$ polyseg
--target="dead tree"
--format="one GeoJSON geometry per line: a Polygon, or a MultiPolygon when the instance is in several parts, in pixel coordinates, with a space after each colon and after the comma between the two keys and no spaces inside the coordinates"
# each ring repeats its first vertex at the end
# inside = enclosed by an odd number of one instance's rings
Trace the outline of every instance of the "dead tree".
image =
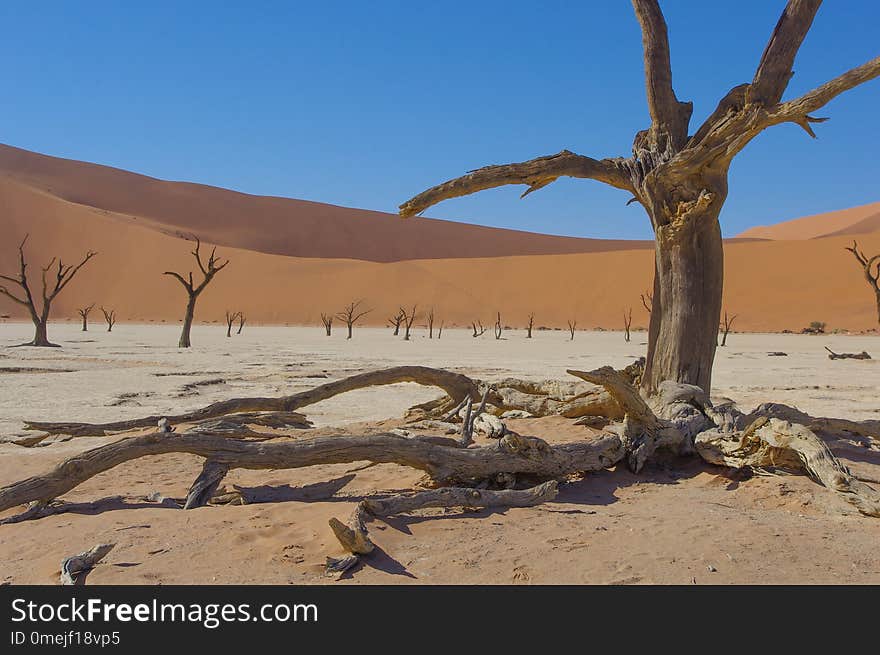
{"type": "Polygon", "coordinates": [[[401,308],[395,316],[388,319],[388,325],[394,328],[393,331],[393,336],[399,336],[400,327],[405,317],[405,311],[401,308]]]}
{"type": "Polygon", "coordinates": [[[115,310],[108,310],[101,306],[100,310],[104,316],[106,322],[108,327],[107,331],[112,333],[112,329],[116,322],[116,314],[115,310]]]}
{"type": "Polygon", "coordinates": [[[527,332],[526,339],[532,339],[532,333],[534,321],[534,313],[530,313],[528,319],[527,332]]]}
{"type": "Polygon", "coordinates": [[[625,336],[625,340],[628,344],[631,339],[630,331],[632,320],[632,308],[630,307],[626,313],[625,311],[623,316],[624,318],[625,336]]]}
{"type": "Polygon", "coordinates": [[[41,306],[38,308],[27,277],[27,265],[23,249],[29,235],[26,235],[19,245],[19,275],[0,275],[0,292],[14,302],[26,308],[35,327],[35,334],[32,341],[21,345],[26,346],[59,347],[48,340],[47,327],[52,302],[69,283],[81,268],[97,253],[90,250],[79,264],[66,266],[60,258],[53,257],[49,263],[41,269],[41,306]],[[18,296],[1,283],[4,281],[17,285],[21,290],[23,297],[18,296]]]}
{"type": "Polygon", "coordinates": [[[81,317],[82,321],[82,331],[87,331],[88,327],[88,316],[91,311],[94,307],[96,303],[93,303],[85,307],[78,308],[78,312],[81,317]]]}
{"type": "Polygon", "coordinates": [[[411,327],[417,316],[417,305],[414,305],[410,311],[400,308],[404,315],[403,320],[403,324],[405,329],[404,340],[410,340],[411,332],[411,327]]]}
{"type": "Polygon", "coordinates": [[[331,336],[332,327],[333,315],[328,315],[321,312],[321,320],[324,327],[326,336],[331,336]]]}
{"type": "Polygon", "coordinates": [[[720,325],[720,330],[722,334],[722,339],[720,345],[722,347],[726,346],[727,337],[731,329],[732,325],[734,321],[737,317],[737,315],[728,315],[728,311],[724,311],[723,319],[720,325]]]}
{"type": "Polygon", "coordinates": [[[246,318],[243,312],[238,312],[239,316],[239,321],[238,328],[236,334],[241,334],[241,333],[246,322],[246,318]]]}
{"type": "Polygon", "coordinates": [[[429,339],[433,339],[433,330],[435,318],[434,308],[432,306],[426,314],[426,326],[429,332],[429,339]]]}
{"type": "Polygon", "coordinates": [[[655,234],[655,274],[646,368],[641,385],[648,392],[655,391],[661,381],[668,380],[695,385],[709,391],[721,311],[723,278],[723,247],[719,214],[728,194],[728,171],[735,156],[762,131],[776,125],[793,122],[814,137],[812,124],[824,121],[811,115],[842,93],[880,75],[880,56],[794,99],[782,101],[798,51],[822,0],[789,0],[760,59],[752,81],[733,87],[720,101],[717,107],[697,130],[688,129],[694,105],[678,100],[673,88],[667,27],[658,0],[632,0],[642,33],[647,99],[651,125],[635,135],[630,156],[597,159],[567,151],[519,163],[487,166],[424,191],[400,205],[401,217],[415,216],[441,201],[505,185],[526,185],[524,197],[564,176],[596,180],[621,190],[645,207],[655,234]]]}
{"type": "Polygon", "coordinates": [[[641,301],[643,306],[647,311],[650,315],[652,313],[653,301],[653,294],[649,292],[640,295],[641,301]]]}
{"type": "Polygon", "coordinates": [[[443,329],[445,325],[445,321],[441,321],[438,328],[438,332],[437,336],[438,340],[441,338],[443,329]]]}
{"type": "Polygon", "coordinates": [[[570,335],[570,340],[573,341],[577,324],[578,323],[574,320],[570,320],[567,322],[570,335]]]}
{"type": "Polygon", "coordinates": [[[855,239],[852,247],[845,248],[852,253],[859,263],[863,270],[866,281],[873,291],[875,295],[878,319],[878,323],[880,323],[880,253],[869,258],[860,250],[855,239]]]}
{"type": "Polygon", "coordinates": [[[473,335],[471,335],[475,338],[482,336],[486,330],[482,325],[481,321],[477,321],[472,323],[473,335]],[[479,331],[477,330],[479,325],[479,331]]]}
{"type": "Polygon", "coordinates": [[[502,329],[503,331],[501,320],[500,312],[498,312],[494,328],[494,334],[496,340],[500,340],[502,335],[502,329]]]}
{"type": "Polygon", "coordinates": [[[226,336],[231,338],[232,327],[235,321],[240,318],[240,312],[230,312],[228,309],[225,313],[225,319],[227,326],[227,331],[226,336]]]}
{"type": "Polygon", "coordinates": [[[191,341],[190,334],[194,316],[194,312],[197,299],[218,272],[228,265],[229,260],[222,262],[216,258],[216,246],[212,250],[207,262],[203,261],[200,252],[200,240],[196,238],[196,247],[192,253],[203,276],[203,280],[198,285],[194,283],[192,271],[185,279],[181,274],[167,270],[164,274],[171,276],[178,280],[187,292],[188,298],[184,316],[182,329],[178,347],[183,348],[191,348],[191,341]]]}
{"type": "Polygon", "coordinates": [[[358,300],[350,303],[340,312],[337,313],[336,317],[345,322],[348,330],[347,339],[351,339],[352,337],[353,325],[364,316],[373,310],[361,310],[360,306],[364,300],[358,300]]]}

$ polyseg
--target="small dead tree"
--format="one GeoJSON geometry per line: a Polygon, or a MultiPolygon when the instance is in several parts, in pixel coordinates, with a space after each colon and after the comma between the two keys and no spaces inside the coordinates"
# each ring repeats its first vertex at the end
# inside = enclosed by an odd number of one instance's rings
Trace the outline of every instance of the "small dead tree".
{"type": "Polygon", "coordinates": [[[570,334],[570,340],[573,341],[577,324],[578,323],[574,320],[569,320],[568,323],[568,327],[570,334]]]}
{"type": "Polygon", "coordinates": [[[116,322],[116,314],[115,310],[108,310],[101,306],[100,310],[104,316],[106,322],[108,326],[107,332],[112,332],[112,329],[116,322]]]}
{"type": "Polygon", "coordinates": [[[500,312],[498,312],[494,328],[495,339],[500,341],[502,334],[502,329],[503,331],[501,320],[500,312]]]}
{"type": "Polygon", "coordinates": [[[630,307],[627,313],[625,310],[624,315],[625,339],[626,343],[630,342],[631,338],[630,330],[632,321],[632,308],[630,307]]]}
{"type": "Polygon", "coordinates": [[[527,332],[526,339],[532,339],[532,333],[534,321],[534,313],[530,313],[528,319],[527,332]]]}
{"type": "Polygon", "coordinates": [[[432,306],[426,314],[426,326],[429,332],[429,339],[433,339],[433,330],[435,318],[434,308],[432,306]]]}
{"type": "Polygon", "coordinates": [[[79,264],[65,266],[60,258],[55,257],[42,269],[41,282],[42,290],[41,294],[42,306],[38,308],[28,282],[26,269],[27,265],[23,250],[29,235],[26,235],[19,245],[19,271],[17,276],[0,275],[0,282],[5,281],[18,285],[25,297],[17,296],[4,285],[0,283],[0,292],[14,302],[27,308],[36,331],[32,341],[21,345],[26,346],[59,347],[48,341],[47,326],[52,302],[69,283],[80,269],[97,253],[90,250],[79,264]],[[53,272],[54,280],[48,280],[51,268],[53,272]]]}
{"type": "Polygon", "coordinates": [[[439,325],[437,337],[439,341],[440,337],[441,339],[443,329],[445,325],[445,321],[441,321],[439,325]]]}
{"type": "Polygon", "coordinates": [[[869,258],[859,248],[855,239],[852,247],[845,248],[852,253],[862,268],[866,281],[874,292],[877,309],[878,319],[878,323],[880,323],[880,253],[869,258]]]}
{"type": "Polygon", "coordinates": [[[228,309],[225,313],[225,319],[227,326],[227,332],[226,336],[231,337],[232,326],[236,320],[240,318],[240,312],[230,312],[228,309]]]}
{"type": "Polygon", "coordinates": [[[729,315],[727,311],[724,311],[723,319],[720,325],[720,330],[722,334],[722,338],[720,346],[726,346],[727,337],[731,329],[732,325],[734,321],[737,317],[737,315],[729,315]]]}
{"type": "Polygon", "coordinates": [[[190,335],[196,302],[198,298],[217,273],[227,266],[230,261],[221,262],[216,256],[216,246],[212,250],[207,262],[203,261],[200,251],[200,240],[196,238],[196,247],[192,253],[203,276],[202,282],[195,286],[192,271],[189,272],[187,278],[175,272],[167,271],[163,274],[171,276],[178,280],[187,292],[188,298],[178,347],[183,348],[191,347],[191,340],[190,335]]]}
{"type": "Polygon", "coordinates": [[[482,336],[486,330],[482,325],[481,321],[477,321],[472,323],[473,335],[471,335],[475,338],[482,336]],[[479,331],[477,330],[479,325],[479,331]]]}
{"type": "Polygon", "coordinates": [[[238,328],[236,333],[240,335],[246,322],[246,318],[243,312],[239,312],[239,321],[238,328]]]}
{"type": "Polygon", "coordinates": [[[88,316],[91,311],[94,307],[96,303],[93,303],[85,307],[78,308],[78,312],[81,317],[82,321],[82,331],[87,331],[88,327],[88,316]]]}
{"type": "Polygon", "coordinates": [[[394,328],[393,332],[393,336],[399,336],[400,327],[407,313],[401,308],[396,315],[388,319],[388,325],[394,328]]]}
{"type": "Polygon", "coordinates": [[[324,327],[326,336],[331,336],[332,327],[333,315],[328,315],[321,312],[321,320],[324,327]]]}
{"type": "Polygon", "coordinates": [[[417,305],[414,305],[410,311],[404,310],[402,307],[401,310],[404,314],[403,322],[405,329],[404,340],[410,340],[410,334],[412,325],[415,320],[417,316],[417,305]]]}
{"type": "Polygon", "coordinates": [[[361,310],[360,307],[363,301],[364,300],[357,300],[348,304],[341,312],[337,313],[337,318],[345,322],[348,330],[347,339],[351,339],[352,337],[353,325],[364,316],[373,310],[361,310]]]}

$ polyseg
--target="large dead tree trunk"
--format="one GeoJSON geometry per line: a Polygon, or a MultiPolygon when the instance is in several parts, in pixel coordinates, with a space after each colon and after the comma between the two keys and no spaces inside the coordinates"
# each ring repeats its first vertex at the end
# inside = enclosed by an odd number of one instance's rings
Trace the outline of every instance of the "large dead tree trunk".
{"type": "Polygon", "coordinates": [[[23,249],[28,238],[27,234],[18,247],[19,255],[19,271],[17,276],[0,275],[0,294],[4,295],[16,303],[26,308],[34,325],[35,331],[33,341],[21,345],[43,347],[59,347],[48,340],[47,326],[52,303],[83,266],[98,253],[89,251],[79,264],[65,266],[60,258],[53,258],[41,271],[41,293],[42,305],[38,308],[27,277],[27,265],[23,249]],[[15,294],[2,284],[3,280],[19,286],[24,297],[15,294]],[[54,280],[50,282],[48,278],[50,270],[54,270],[54,280]]]}
{"type": "Polygon", "coordinates": [[[188,298],[184,316],[181,334],[178,345],[181,349],[191,347],[191,329],[194,317],[194,313],[197,299],[218,272],[228,265],[229,260],[222,262],[214,256],[217,248],[213,248],[208,260],[204,262],[200,254],[200,240],[196,238],[196,247],[192,253],[203,276],[201,284],[195,285],[191,270],[186,278],[175,272],[167,271],[163,274],[171,276],[178,280],[187,292],[188,298]]]}
{"type": "Polygon", "coordinates": [[[655,275],[646,372],[641,381],[645,391],[655,391],[663,380],[697,385],[709,391],[720,316],[723,278],[723,251],[718,218],[727,194],[727,175],[732,160],[757,134],[774,125],[793,122],[815,137],[811,124],[823,121],[810,115],[842,93],[880,75],[880,56],[794,99],[782,102],[797,52],[821,4],[820,0],[790,0],[773,32],[752,81],[732,88],[720,101],[716,109],[694,133],[689,130],[693,103],[679,101],[673,89],[667,26],[657,0],[631,0],[642,31],[647,100],[652,125],[634,136],[631,156],[597,159],[567,151],[514,164],[486,166],[422,192],[400,206],[401,217],[415,216],[438,202],[505,185],[526,185],[524,197],[564,176],[593,179],[624,191],[645,207],[655,232],[655,275]]]}

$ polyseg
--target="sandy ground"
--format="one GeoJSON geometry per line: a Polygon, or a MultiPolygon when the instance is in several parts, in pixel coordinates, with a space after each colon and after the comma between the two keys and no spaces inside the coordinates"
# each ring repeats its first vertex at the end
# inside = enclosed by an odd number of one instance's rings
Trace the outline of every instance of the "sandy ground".
{"type": "MultiPolygon", "coordinates": [[[[638,477],[621,470],[598,473],[564,486],[558,500],[540,507],[491,512],[433,511],[371,523],[370,530],[380,550],[365,566],[340,583],[880,583],[880,520],[863,518],[838,497],[801,476],[741,476],[693,461],[660,462],[638,477]]],[[[440,341],[427,339],[420,328],[411,342],[394,339],[387,330],[360,329],[349,342],[341,332],[328,339],[318,328],[246,327],[243,334],[227,340],[223,326],[195,326],[191,351],[176,349],[177,327],[119,324],[109,334],[96,325],[85,334],[73,323],[52,324],[49,335],[62,349],[6,348],[31,338],[29,324],[0,323],[0,437],[21,432],[21,419],[103,421],[185,410],[234,396],[287,394],[362,370],[400,364],[420,364],[450,368],[489,380],[511,375],[533,379],[566,378],[565,369],[627,364],[644,352],[645,333],[636,333],[628,345],[617,332],[578,332],[572,343],[562,331],[541,331],[529,342],[519,330],[500,341],[447,329],[440,341]]],[[[357,471],[356,463],[289,471],[234,471],[226,484],[275,486],[283,502],[182,511],[154,503],[114,503],[0,528],[0,583],[57,583],[60,559],[101,542],[116,542],[116,549],[88,577],[88,583],[322,583],[324,558],[342,553],[326,523],[331,516],[346,518],[361,493],[410,489],[422,475],[390,464],[357,471]]],[[[733,334],[716,359],[715,395],[733,398],[746,409],[768,399],[793,404],[814,415],[878,418],[880,373],[877,361],[829,361],[822,347],[877,354],[878,337],[733,334]],[[767,357],[769,351],[787,351],[788,357],[767,357]]],[[[386,421],[391,427],[408,406],[437,397],[436,390],[404,384],[353,392],[304,409],[316,428],[296,434],[363,432],[366,422],[386,421]]],[[[132,461],[94,478],[68,494],[67,501],[86,502],[113,494],[183,496],[201,466],[196,456],[166,455],[132,461]]],[[[72,454],[110,441],[107,437],[56,441],[35,449],[0,443],[0,485],[42,472],[72,454]]],[[[520,420],[514,429],[554,442],[590,438],[591,432],[562,418],[520,420]]],[[[880,479],[880,451],[841,442],[834,449],[859,474],[880,479]]]]}

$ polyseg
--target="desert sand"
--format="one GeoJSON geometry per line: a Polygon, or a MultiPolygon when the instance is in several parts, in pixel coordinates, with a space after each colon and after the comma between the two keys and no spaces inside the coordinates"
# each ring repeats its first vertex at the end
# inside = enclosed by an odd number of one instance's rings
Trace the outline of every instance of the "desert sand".
{"type": "MultiPolygon", "coordinates": [[[[635,477],[620,467],[565,484],[556,501],[536,507],[470,513],[436,510],[370,523],[370,534],[381,550],[364,567],[335,584],[380,583],[880,583],[880,522],[862,515],[832,492],[801,476],[744,476],[697,462],[660,462],[635,477]]],[[[119,324],[111,334],[96,325],[84,334],[74,322],[50,325],[50,335],[62,349],[6,348],[31,338],[31,325],[8,321],[0,326],[0,434],[14,439],[23,419],[103,421],[190,409],[233,396],[287,394],[363,370],[413,363],[449,368],[491,381],[510,375],[531,379],[566,379],[565,369],[627,364],[644,352],[645,333],[636,332],[628,345],[620,332],[577,332],[574,342],[562,331],[537,331],[529,342],[522,331],[474,339],[465,330],[445,330],[441,340],[428,340],[422,328],[409,343],[392,337],[389,330],[357,329],[349,342],[340,330],[328,339],[319,328],[246,327],[241,335],[225,338],[225,325],[195,325],[192,350],[176,349],[177,326],[119,324]]],[[[151,502],[113,503],[0,528],[0,583],[57,584],[60,559],[103,541],[118,545],[88,577],[87,583],[325,583],[324,558],[343,554],[327,524],[330,517],[346,518],[361,493],[411,489],[422,474],[396,465],[335,465],[288,471],[233,471],[226,484],[277,486],[281,502],[185,511],[151,502]]],[[[876,361],[828,361],[824,349],[877,352],[878,336],[732,334],[715,359],[714,396],[734,398],[744,409],[769,400],[791,403],[810,414],[877,419],[880,370],[876,361]],[[767,357],[767,351],[786,351],[787,357],[767,357]]],[[[303,409],[315,428],[296,432],[296,438],[387,429],[400,425],[405,408],[438,396],[438,390],[403,384],[352,392],[303,409]]],[[[200,468],[199,457],[166,454],[132,461],[91,479],[65,496],[66,501],[87,502],[115,494],[182,497],[200,468]]],[[[0,443],[0,486],[39,473],[71,455],[116,439],[112,437],[55,440],[36,448],[0,443]]],[[[594,431],[556,417],[511,421],[513,429],[554,442],[589,439],[594,431]]],[[[880,449],[838,440],[831,447],[861,478],[880,481],[880,449]]]]}

